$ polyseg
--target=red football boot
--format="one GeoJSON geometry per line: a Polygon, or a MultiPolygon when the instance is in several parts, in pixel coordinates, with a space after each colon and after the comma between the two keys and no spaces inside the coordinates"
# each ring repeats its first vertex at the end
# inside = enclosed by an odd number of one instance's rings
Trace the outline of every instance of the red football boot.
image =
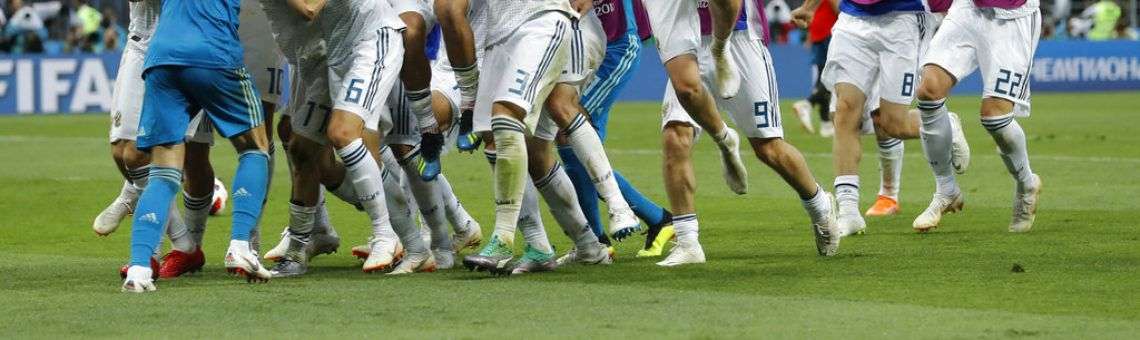
{"type": "Polygon", "coordinates": [[[175,278],[186,273],[190,273],[200,271],[205,263],[205,258],[200,246],[191,253],[185,253],[177,250],[173,250],[164,256],[159,272],[159,277],[163,279],[175,278]]]}

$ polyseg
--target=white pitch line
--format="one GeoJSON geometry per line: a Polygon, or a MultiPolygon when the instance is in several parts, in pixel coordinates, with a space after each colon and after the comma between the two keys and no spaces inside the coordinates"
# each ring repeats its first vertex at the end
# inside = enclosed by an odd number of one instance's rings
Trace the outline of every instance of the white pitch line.
{"type": "MultiPolygon", "coordinates": [[[[1140,158],[1120,157],[1090,157],[1074,156],[1052,155],[1034,155],[1030,154],[1030,161],[1080,162],[1109,163],[1127,163],[1140,164],[1140,158]]],[[[657,149],[629,149],[621,148],[611,149],[607,148],[606,151],[613,154],[644,155],[657,155],[661,154],[661,150],[657,149]]],[[[832,158],[832,153],[804,153],[804,157],[819,158],[832,158]]],[[[976,154],[971,157],[983,157],[987,159],[999,159],[998,155],[978,155],[976,154]]],[[[907,155],[906,158],[917,159],[923,159],[924,157],[920,155],[907,155]]]]}

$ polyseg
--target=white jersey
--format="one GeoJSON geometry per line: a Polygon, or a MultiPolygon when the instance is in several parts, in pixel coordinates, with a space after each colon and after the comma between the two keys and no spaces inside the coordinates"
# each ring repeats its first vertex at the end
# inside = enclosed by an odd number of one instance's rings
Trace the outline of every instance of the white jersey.
{"type": "Polygon", "coordinates": [[[486,41],[488,45],[498,44],[505,39],[520,26],[541,13],[549,11],[559,11],[573,19],[579,18],[580,14],[571,7],[569,0],[483,0],[488,2],[487,31],[486,41]]]}
{"type": "Polygon", "coordinates": [[[338,65],[350,59],[357,42],[367,35],[363,34],[367,32],[371,34],[383,28],[403,29],[405,25],[387,0],[338,0],[329,1],[319,15],[318,23],[329,50],[328,65],[338,65]]]}
{"type": "Polygon", "coordinates": [[[271,31],[280,51],[290,64],[297,65],[298,59],[305,55],[306,46],[316,45],[316,41],[320,40],[320,31],[292,8],[286,1],[276,0],[260,0],[261,6],[269,22],[271,31]]]}
{"type": "Polygon", "coordinates": [[[129,2],[129,10],[130,22],[128,27],[128,31],[133,40],[136,36],[140,39],[139,42],[145,44],[153,34],[157,26],[159,16],[162,4],[161,0],[142,0],[140,1],[133,1],[129,2]]]}
{"type": "Polygon", "coordinates": [[[952,3],[949,11],[960,10],[975,10],[979,9],[985,12],[993,13],[994,17],[1001,19],[1014,19],[1023,17],[1037,13],[1040,4],[1040,0],[1028,0],[1021,6],[1015,9],[991,8],[980,8],[971,0],[959,0],[952,3]]]}
{"type": "Polygon", "coordinates": [[[488,17],[487,0],[481,0],[470,2],[468,16],[469,24],[473,33],[477,60],[482,60],[487,43],[486,39],[488,30],[488,17]]]}

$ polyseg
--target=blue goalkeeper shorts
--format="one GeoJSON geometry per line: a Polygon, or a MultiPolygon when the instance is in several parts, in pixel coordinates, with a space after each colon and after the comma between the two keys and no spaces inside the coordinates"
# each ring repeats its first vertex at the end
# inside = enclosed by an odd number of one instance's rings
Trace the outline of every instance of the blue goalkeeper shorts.
{"type": "Polygon", "coordinates": [[[621,91],[633,76],[632,71],[638,68],[641,42],[635,30],[625,34],[620,38],[607,45],[605,56],[594,79],[586,88],[581,100],[583,106],[589,114],[591,119],[591,125],[596,129],[599,136],[603,141],[606,137],[606,127],[610,110],[621,91]]]}
{"type": "Polygon", "coordinates": [[[189,123],[193,116],[203,110],[216,130],[227,139],[261,125],[264,119],[260,100],[249,73],[243,68],[230,70],[168,65],[150,67],[144,72],[145,92],[139,122],[137,146],[140,150],[148,150],[154,146],[178,144],[183,143],[186,137],[189,123]]]}

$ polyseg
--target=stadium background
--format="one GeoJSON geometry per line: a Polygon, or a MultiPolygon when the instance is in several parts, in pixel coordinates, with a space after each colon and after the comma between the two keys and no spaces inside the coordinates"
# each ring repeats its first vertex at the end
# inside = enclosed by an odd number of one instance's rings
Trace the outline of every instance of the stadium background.
{"type": "MultiPolygon", "coordinates": [[[[65,113],[99,113],[109,111],[114,80],[127,24],[127,1],[87,0],[39,1],[3,0],[4,28],[0,46],[0,114],[65,113]],[[39,29],[28,29],[19,17],[26,12],[41,13],[42,25],[39,29]],[[32,10],[21,11],[12,7],[22,5],[32,10]]],[[[1136,41],[1136,0],[1130,0],[1120,5],[1126,9],[1117,21],[1118,38],[1110,41],[1087,41],[1082,33],[1088,23],[1081,15],[1094,1],[1076,2],[1045,0],[1041,5],[1047,22],[1030,81],[1033,91],[1115,91],[1140,89],[1140,41],[1136,41]]],[[[803,45],[804,34],[783,20],[788,6],[798,6],[799,0],[789,2],[767,0],[775,38],[771,48],[783,100],[805,97],[811,89],[810,50],[803,45]]],[[[634,79],[622,94],[621,101],[659,101],[664,91],[665,76],[655,50],[647,45],[634,79]]],[[[981,91],[979,78],[975,73],[954,90],[956,94],[973,94],[981,91]]]]}

